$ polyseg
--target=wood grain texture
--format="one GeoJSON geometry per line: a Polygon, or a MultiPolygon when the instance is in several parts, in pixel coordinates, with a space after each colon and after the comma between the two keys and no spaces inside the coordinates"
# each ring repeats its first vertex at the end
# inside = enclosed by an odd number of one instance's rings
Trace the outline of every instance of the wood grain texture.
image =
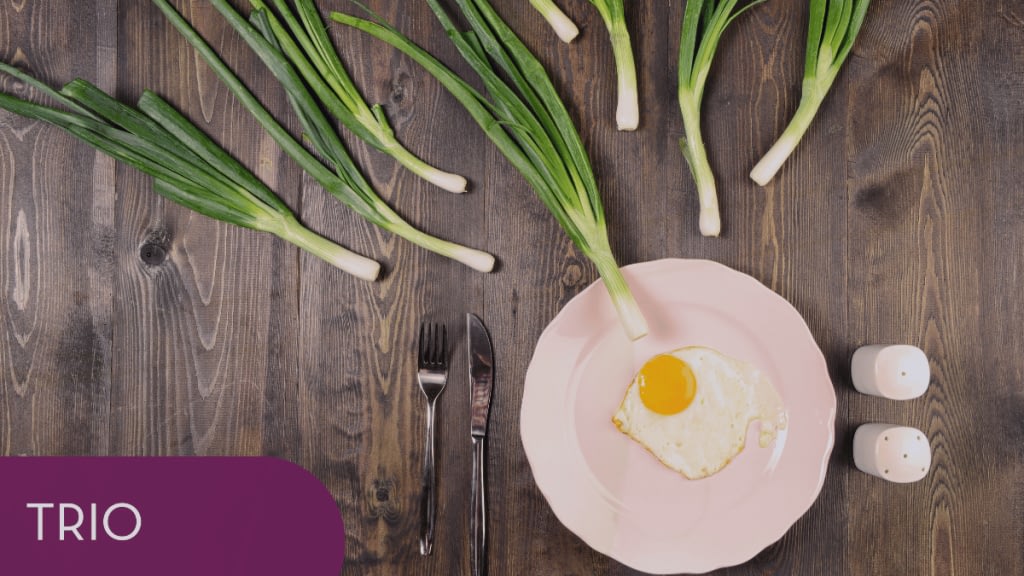
{"type": "MultiPolygon", "coordinates": [[[[421,320],[444,321],[450,329],[454,367],[464,363],[464,314],[479,313],[492,331],[498,374],[488,439],[492,575],[638,575],[590,549],[555,518],[533,480],[518,434],[522,383],[536,340],[561,307],[598,277],[593,267],[571,244],[522,179],[437,82],[408,59],[364,35],[332,25],[329,30],[368,102],[381,103],[401,142],[430,162],[470,178],[470,194],[452,195],[430,186],[342,130],[353,155],[379,193],[417,228],[498,255],[497,271],[482,275],[368,225],[327,194],[278,149],[150,3],[137,0],[96,0],[71,13],[58,0],[0,1],[0,57],[58,85],[81,75],[131,102],[147,87],[167,98],[276,190],[310,228],[384,264],[385,276],[375,284],[353,279],[277,239],[204,219],[153,195],[149,178],[105,158],[56,129],[0,112],[0,446],[1,454],[262,454],[286,458],[312,471],[332,492],[346,524],[346,575],[467,575],[470,466],[467,375],[454,369],[438,413],[439,528],[433,557],[421,559],[416,546],[425,403],[414,379],[414,339],[421,320]]],[[[771,0],[740,17],[722,39],[705,96],[704,129],[725,223],[721,239],[698,234],[696,190],[677,146],[682,132],[674,79],[683,1],[628,3],[641,91],[641,126],[634,134],[614,130],[614,64],[601,18],[587,1],[559,2],[583,32],[572,45],[563,45],[527,2],[495,0],[497,9],[547,65],[578,126],[602,187],[613,248],[623,264],[669,257],[710,258],[750,274],[789,300],[802,313],[826,356],[838,399],[836,443],[821,497],[781,540],[747,563],[715,574],[1024,575],[1024,305],[1019,287],[1024,278],[1024,7],[1012,0],[873,2],[861,38],[800,147],[768,188],[758,188],[745,175],[786,124],[798,104],[807,18],[804,0],[771,0]],[[853,468],[852,431],[866,421],[912,425],[928,433],[934,470],[916,485],[888,485],[853,468]],[[854,393],[848,359],[860,344],[915,343],[930,356],[933,379],[928,394],[911,402],[891,402],[854,393]]],[[[174,2],[273,112],[297,128],[280,88],[206,0],[174,2]]],[[[368,5],[465,76],[471,76],[423,2],[370,1],[368,5]]],[[[4,77],[0,90],[37,98],[29,89],[4,77]]],[[[321,10],[354,10],[346,0],[319,0],[321,10]]]]}
{"type": "MultiPolygon", "coordinates": [[[[0,308],[0,404],[0,444],[4,454],[65,453],[83,454],[106,452],[106,408],[109,383],[110,295],[93,274],[109,261],[103,239],[109,236],[109,222],[91,220],[89,215],[94,207],[102,211],[111,189],[94,185],[94,178],[102,182],[110,170],[97,164],[94,153],[54,127],[4,115],[0,132],[0,180],[4,189],[0,199],[0,283],[3,293],[0,308]]],[[[47,80],[94,77],[104,65],[99,59],[111,38],[94,36],[100,11],[89,11],[76,19],[68,14],[54,14],[53,7],[32,3],[8,3],[0,15],[0,51],[5,59],[47,80]],[[40,33],[43,22],[53,33],[40,33]]],[[[19,82],[4,77],[3,90],[31,98],[33,91],[19,82]]]]}

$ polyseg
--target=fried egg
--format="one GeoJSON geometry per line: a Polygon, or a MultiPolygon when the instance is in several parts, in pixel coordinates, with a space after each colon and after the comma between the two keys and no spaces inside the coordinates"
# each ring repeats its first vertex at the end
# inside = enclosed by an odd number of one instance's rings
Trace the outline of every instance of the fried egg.
{"type": "Polygon", "coordinates": [[[630,384],[613,420],[619,430],[642,445],[665,465],[690,479],[704,478],[718,472],[744,449],[749,423],[760,421],[759,445],[763,448],[769,446],[787,423],[786,411],[780,396],[766,376],[755,367],[707,347],[691,346],[655,356],[645,363],[630,384]]]}

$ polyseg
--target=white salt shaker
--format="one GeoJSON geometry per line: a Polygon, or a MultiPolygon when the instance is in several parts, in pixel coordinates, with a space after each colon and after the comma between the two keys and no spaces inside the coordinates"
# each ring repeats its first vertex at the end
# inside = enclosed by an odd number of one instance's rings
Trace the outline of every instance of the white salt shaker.
{"type": "Polygon", "coordinates": [[[930,370],[928,360],[923,351],[913,345],[869,345],[858,348],[854,353],[851,364],[852,379],[855,388],[862,393],[897,400],[906,400],[919,397],[927,390],[930,379],[930,370]]]}
{"type": "Polygon", "coordinates": [[[912,427],[899,426],[877,423],[861,425],[854,434],[854,461],[857,468],[864,472],[898,483],[907,483],[919,481],[926,476],[931,464],[931,452],[929,443],[924,433],[912,427]]]}

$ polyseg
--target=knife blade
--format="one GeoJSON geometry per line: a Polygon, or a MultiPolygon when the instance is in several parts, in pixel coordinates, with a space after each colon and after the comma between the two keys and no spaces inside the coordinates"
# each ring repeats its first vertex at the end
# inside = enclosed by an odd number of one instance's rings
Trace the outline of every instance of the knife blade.
{"type": "Polygon", "coordinates": [[[468,350],[469,354],[469,370],[471,382],[471,434],[475,437],[486,437],[493,380],[493,351],[489,335],[480,318],[470,312],[467,316],[467,331],[469,342],[468,350]]]}
{"type": "Polygon", "coordinates": [[[471,501],[472,515],[470,520],[471,534],[471,572],[473,576],[487,576],[486,551],[486,505],[485,446],[494,374],[493,350],[488,332],[480,318],[470,312],[467,316],[468,359],[471,384],[471,435],[474,448],[471,501]]]}

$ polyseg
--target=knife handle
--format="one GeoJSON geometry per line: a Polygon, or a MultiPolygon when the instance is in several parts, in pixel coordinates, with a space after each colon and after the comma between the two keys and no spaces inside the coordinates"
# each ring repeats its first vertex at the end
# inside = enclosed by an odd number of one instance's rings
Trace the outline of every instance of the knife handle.
{"type": "Polygon", "coordinates": [[[470,520],[471,536],[471,576],[487,576],[486,519],[486,489],[484,459],[484,447],[485,443],[483,437],[473,436],[474,453],[473,462],[471,503],[472,515],[470,520]]]}

